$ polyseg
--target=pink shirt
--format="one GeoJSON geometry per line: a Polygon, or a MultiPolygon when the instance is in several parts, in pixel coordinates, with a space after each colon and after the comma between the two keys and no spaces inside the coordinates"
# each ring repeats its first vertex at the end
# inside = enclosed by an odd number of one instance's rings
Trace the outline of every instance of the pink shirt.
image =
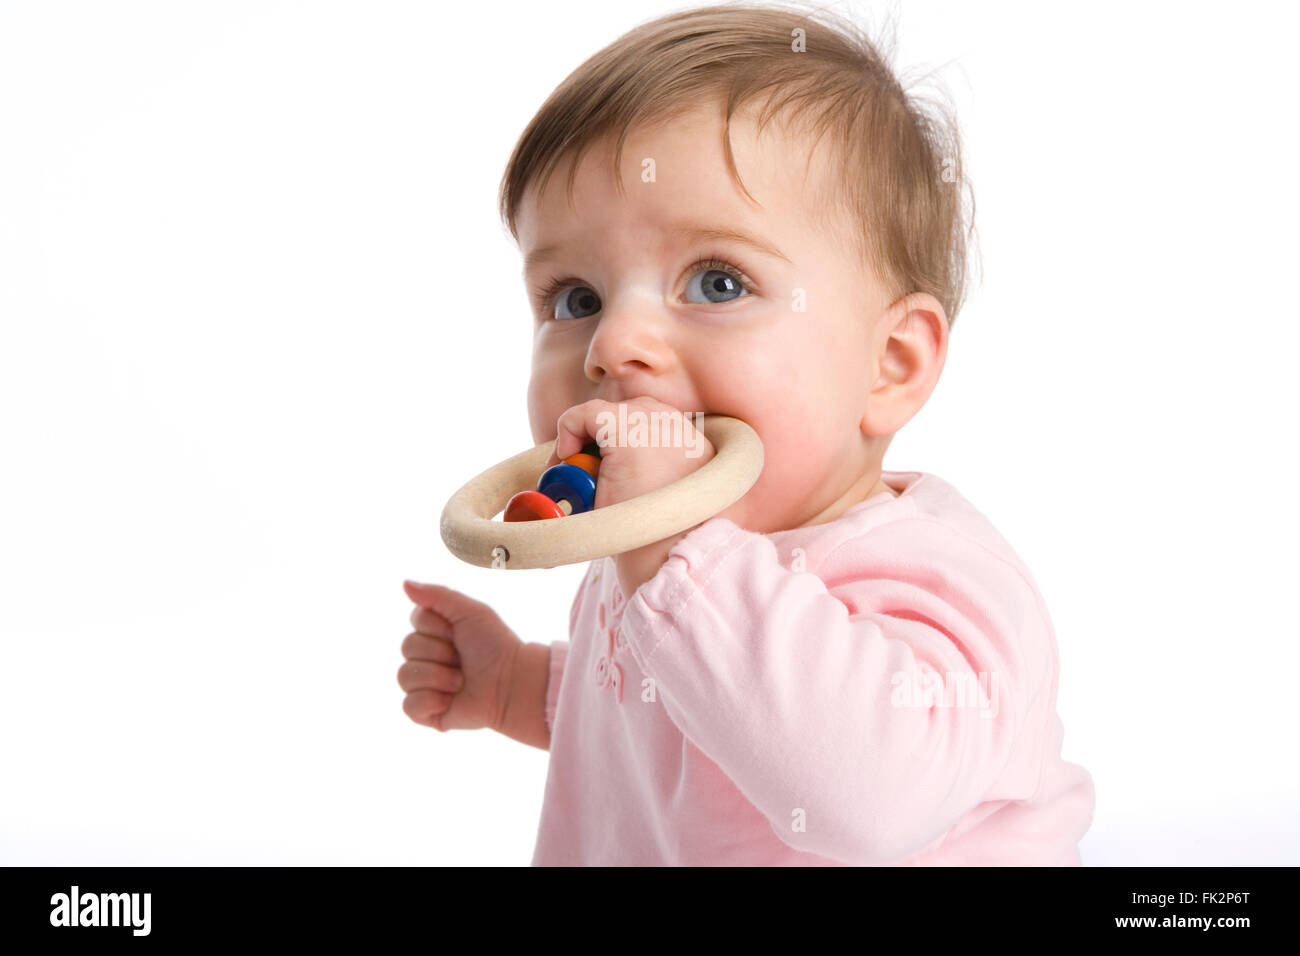
{"type": "Polygon", "coordinates": [[[1096,794],[1088,771],[1061,758],[1063,726],[1056,712],[1058,661],[1053,625],[1029,572],[988,520],[947,483],[931,473],[885,471],[882,478],[901,496],[876,495],[825,524],[766,534],[752,533],[716,516],[679,541],[660,570],[625,603],[611,558],[590,562],[571,608],[570,640],[553,642],[545,713],[551,732],[549,769],[533,865],[1080,865],[1077,843],[1091,823],[1096,794]]]}

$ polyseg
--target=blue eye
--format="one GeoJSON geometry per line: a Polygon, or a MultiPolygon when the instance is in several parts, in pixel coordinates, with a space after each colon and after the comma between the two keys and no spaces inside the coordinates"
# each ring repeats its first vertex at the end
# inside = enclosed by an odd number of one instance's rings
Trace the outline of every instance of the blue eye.
{"type": "MultiPolygon", "coordinates": [[[[695,262],[690,268],[686,291],[688,301],[698,304],[722,304],[752,294],[747,276],[737,268],[715,256],[695,262]]],[[[534,293],[541,313],[557,320],[575,320],[585,318],[598,313],[602,307],[599,296],[589,287],[581,284],[575,277],[555,277],[544,281],[534,293]]]]}
{"type": "Polygon", "coordinates": [[[559,295],[555,302],[554,319],[571,319],[584,318],[597,312],[601,309],[600,299],[593,290],[584,286],[575,286],[559,295]],[[561,315],[561,310],[576,310],[579,314],[561,315]]]}
{"type": "Polygon", "coordinates": [[[691,268],[702,270],[693,274],[687,285],[688,301],[704,304],[717,304],[732,301],[745,295],[752,294],[745,285],[743,274],[723,261],[716,259],[709,259],[697,263],[691,268]],[[690,294],[698,286],[703,299],[691,299],[690,294]]]}

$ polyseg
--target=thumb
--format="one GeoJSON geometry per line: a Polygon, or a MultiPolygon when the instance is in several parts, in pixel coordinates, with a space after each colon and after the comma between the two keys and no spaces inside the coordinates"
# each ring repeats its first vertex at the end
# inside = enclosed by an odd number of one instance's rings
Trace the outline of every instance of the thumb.
{"type": "Polygon", "coordinates": [[[451,623],[467,618],[480,615],[486,610],[490,610],[488,606],[456,590],[437,584],[428,584],[415,582],[408,579],[404,581],[404,589],[408,597],[417,605],[433,612],[451,623]]]}

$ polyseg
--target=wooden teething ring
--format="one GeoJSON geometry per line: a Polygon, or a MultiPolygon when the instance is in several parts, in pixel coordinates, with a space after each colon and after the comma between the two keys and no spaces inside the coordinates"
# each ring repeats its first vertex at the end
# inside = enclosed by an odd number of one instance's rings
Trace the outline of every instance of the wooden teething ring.
{"type": "Polygon", "coordinates": [[[441,516],[441,536],[451,553],[476,566],[512,569],[550,568],[618,554],[667,538],[711,518],[741,498],[757,480],[763,465],[763,444],[752,427],[738,419],[720,415],[701,415],[699,427],[714,446],[716,455],[697,471],[669,485],[617,504],[561,518],[506,523],[492,520],[516,492],[531,487],[544,468],[555,444],[554,439],[500,462],[466,483],[447,501],[441,516]]]}

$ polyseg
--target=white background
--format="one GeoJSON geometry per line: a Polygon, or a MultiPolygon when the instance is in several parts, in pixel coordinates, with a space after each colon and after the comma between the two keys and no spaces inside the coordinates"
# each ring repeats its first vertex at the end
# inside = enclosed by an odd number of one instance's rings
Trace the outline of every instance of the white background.
{"type": "MultiPolygon", "coordinates": [[[[584,59],[631,26],[677,7],[651,2],[516,2],[478,9],[431,3],[3,3],[0,15],[0,862],[17,864],[278,863],[528,864],[548,756],[487,731],[440,734],[406,719],[396,678],[410,608],[402,578],[442,582],[492,604],[526,641],[561,640],[582,566],[504,575],[458,562],[440,542],[437,518],[448,495],[479,470],[532,444],[525,409],[531,329],[516,250],[496,216],[496,186],[515,140],[550,90],[584,59]]],[[[1081,845],[1085,864],[1300,864],[1298,823],[1295,427],[1297,152],[1293,16],[1278,5],[921,3],[898,4],[899,68],[941,69],[966,133],[985,278],[958,319],[941,385],[888,451],[885,469],[933,471],[952,483],[995,523],[1032,569],[1058,629],[1065,756],[1094,774],[1096,821],[1081,845]]],[[[878,25],[888,5],[836,4],[878,25]]]]}

